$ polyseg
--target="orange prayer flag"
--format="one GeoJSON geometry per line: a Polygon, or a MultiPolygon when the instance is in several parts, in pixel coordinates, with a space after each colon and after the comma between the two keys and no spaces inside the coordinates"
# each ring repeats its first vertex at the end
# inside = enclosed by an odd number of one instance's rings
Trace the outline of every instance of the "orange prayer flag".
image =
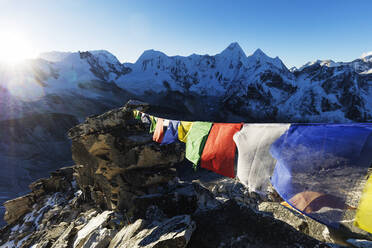
{"type": "Polygon", "coordinates": [[[242,123],[229,124],[227,123],[215,123],[212,127],[205,145],[201,158],[201,167],[215,172],[224,176],[235,178],[234,166],[235,154],[236,150],[236,146],[233,140],[233,135],[237,132],[242,128],[242,123]]]}

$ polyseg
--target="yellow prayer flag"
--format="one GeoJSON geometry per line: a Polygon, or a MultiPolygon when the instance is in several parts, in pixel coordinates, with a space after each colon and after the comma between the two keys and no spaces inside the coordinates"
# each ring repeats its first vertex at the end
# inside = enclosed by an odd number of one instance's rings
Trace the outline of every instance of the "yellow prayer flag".
{"type": "Polygon", "coordinates": [[[355,220],[354,225],[368,232],[372,233],[372,175],[371,175],[366,183],[357,211],[355,220]]]}
{"type": "Polygon", "coordinates": [[[187,135],[193,123],[194,122],[182,121],[181,121],[178,127],[178,136],[179,140],[185,143],[186,143],[187,139],[187,135]]]}

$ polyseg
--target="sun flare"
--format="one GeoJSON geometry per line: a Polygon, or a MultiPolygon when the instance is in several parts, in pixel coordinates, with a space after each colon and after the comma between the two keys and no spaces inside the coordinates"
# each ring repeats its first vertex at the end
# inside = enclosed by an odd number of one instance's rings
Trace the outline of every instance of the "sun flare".
{"type": "Polygon", "coordinates": [[[27,38],[25,34],[17,30],[5,29],[0,27],[0,63],[14,64],[18,63],[26,59],[35,57],[36,53],[31,43],[27,38]]]}

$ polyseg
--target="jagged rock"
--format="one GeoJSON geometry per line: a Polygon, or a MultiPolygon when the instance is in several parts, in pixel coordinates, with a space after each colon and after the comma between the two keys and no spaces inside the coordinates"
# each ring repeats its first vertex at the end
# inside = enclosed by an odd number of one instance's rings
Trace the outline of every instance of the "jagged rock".
{"type": "MultiPolygon", "coordinates": [[[[74,199],[80,197],[80,195],[75,195],[70,191],[62,193],[58,192],[51,195],[46,195],[39,197],[29,212],[25,214],[23,218],[18,219],[12,226],[8,226],[0,232],[0,244],[4,243],[9,245],[13,241],[20,247],[29,247],[33,246],[37,248],[44,247],[50,247],[57,241],[56,247],[70,247],[69,239],[77,233],[73,227],[77,224],[73,223],[71,227],[66,221],[78,222],[79,220],[77,212],[84,212],[84,203],[77,209],[71,209],[70,203],[74,199]],[[18,244],[22,239],[22,246],[18,244]]],[[[11,244],[9,247],[13,247],[11,244]]]]}
{"type": "Polygon", "coordinates": [[[6,208],[6,213],[5,211],[4,219],[8,224],[12,224],[14,223],[21,217],[32,209],[32,204],[33,206],[34,201],[33,197],[30,195],[25,195],[12,200],[8,201],[4,203],[4,207],[6,208]]]}
{"type": "Polygon", "coordinates": [[[174,144],[167,146],[160,146],[152,142],[152,137],[148,132],[149,127],[133,118],[133,108],[146,110],[149,105],[136,101],[130,101],[125,107],[110,111],[102,115],[88,118],[85,122],[70,130],[69,135],[72,139],[73,160],[79,165],[76,169],[77,182],[84,194],[89,196],[103,209],[129,210],[135,208],[132,201],[135,197],[155,192],[158,185],[166,184],[175,177],[175,170],[170,168],[173,164],[182,160],[185,155],[181,144],[174,144]]]}
{"type": "Polygon", "coordinates": [[[51,247],[52,248],[64,248],[68,247],[69,243],[69,239],[73,230],[74,226],[74,223],[70,223],[70,224],[59,237],[56,241],[51,247]]]}
{"type": "Polygon", "coordinates": [[[237,204],[234,200],[230,200],[222,205],[222,207],[202,212],[196,212],[192,217],[195,222],[197,227],[190,241],[189,247],[207,248],[208,247],[327,247],[315,239],[299,232],[289,225],[266,215],[254,211],[250,208],[246,206],[237,204]]]}
{"type": "Polygon", "coordinates": [[[133,215],[137,218],[146,218],[149,209],[155,206],[163,214],[168,217],[170,217],[178,215],[191,214],[198,209],[198,199],[200,196],[194,188],[201,187],[195,184],[185,183],[180,183],[174,187],[168,187],[161,193],[151,194],[140,196],[134,198],[133,202],[136,207],[133,211],[133,215]]]}
{"type": "Polygon", "coordinates": [[[17,221],[21,217],[28,212],[31,212],[33,204],[39,201],[41,197],[49,193],[58,192],[60,191],[65,192],[72,189],[73,175],[74,167],[65,167],[60,169],[55,172],[48,178],[40,179],[30,185],[31,193],[21,197],[5,202],[4,206],[6,210],[4,218],[7,223],[11,224],[17,221]]]}
{"type": "Polygon", "coordinates": [[[353,219],[355,215],[351,213],[346,211],[345,214],[343,223],[339,225],[339,228],[328,227],[304,215],[293,209],[286,208],[279,203],[275,202],[263,202],[258,206],[258,210],[272,214],[273,214],[274,218],[282,221],[290,225],[299,231],[308,235],[320,241],[334,243],[342,245],[349,245],[346,240],[354,238],[355,239],[368,239],[372,240],[372,235],[364,231],[357,228],[353,225],[354,220],[353,219]]]}
{"type": "Polygon", "coordinates": [[[125,106],[120,108],[111,110],[101,115],[88,117],[85,122],[74,127],[69,130],[68,135],[71,139],[81,136],[99,132],[99,133],[106,132],[119,126],[125,128],[128,121],[133,119],[132,116],[133,115],[132,111],[136,109],[145,112],[149,108],[148,104],[143,102],[134,100],[130,100],[125,106]]]}
{"type": "Polygon", "coordinates": [[[290,225],[299,231],[304,233],[316,239],[320,240],[324,242],[331,242],[332,240],[326,238],[323,234],[324,230],[326,226],[307,217],[294,210],[284,207],[280,203],[276,202],[263,202],[259,204],[258,209],[263,212],[266,212],[273,215],[273,217],[286,223],[290,225]]]}
{"type": "Polygon", "coordinates": [[[106,248],[109,244],[110,242],[117,232],[116,230],[106,229],[108,228],[104,228],[99,230],[97,229],[92,232],[84,243],[84,245],[80,247],[83,248],[106,248]]]}
{"type": "Polygon", "coordinates": [[[125,227],[125,231],[120,231],[110,244],[109,248],[120,247],[148,247],[146,248],[155,247],[186,247],[190,239],[192,234],[195,229],[195,223],[191,219],[189,215],[180,215],[166,220],[154,226],[149,226],[144,229],[140,230],[144,223],[142,220],[138,220],[133,224],[129,227],[125,227]]]}
{"type": "Polygon", "coordinates": [[[48,193],[68,190],[71,186],[71,183],[73,180],[74,165],[69,167],[64,167],[59,169],[54,172],[51,173],[51,177],[47,178],[43,178],[36,181],[30,184],[29,187],[35,196],[39,196],[48,193]]]}
{"type": "Polygon", "coordinates": [[[111,241],[108,248],[117,248],[122,247],[122,244],[126,242],[132,237],[133,237],[147,225],[146,221],[142,219],[139,219],[134,222],[134,223],[124,227],[119,231],[111,241]]]}
{"type": "MultiPolygon", "coordinates": [[[[109,218],[112,213],[112,211],[104,211],[104,212],[92,218],[82,229],[78,231],[77,236],[72,247],[77,248],[87,247],[86,245],[89,240],[90,244],[92,244],[97,239],[96,235],[97,236],[96,232],[97,230],[102,231],[103,226],[107,223],[109,218]]],[[[113,236],[111,232],[106,232],[105,236],[109,236],[107,237],[103,237],[103,240],[99,241],[104,243],[106,241],[108,245],[107,239],[112,235],[113,236]]]]}

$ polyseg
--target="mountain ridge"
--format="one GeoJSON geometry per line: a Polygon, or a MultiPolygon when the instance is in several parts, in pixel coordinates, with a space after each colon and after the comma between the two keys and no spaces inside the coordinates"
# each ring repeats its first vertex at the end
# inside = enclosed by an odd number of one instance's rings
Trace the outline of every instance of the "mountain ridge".
{"type": "Polygon", "coordinates": [[[369,85],[372,80],[372,62],[369,55],[347,62],[335,62],[331,60],[320,60],[310,62],[299,68],[289,70],[278,57],[273,58],[268,56],[259,48],[250,55],[246,54],[237,42],[233,42],[217,55],[169,56],[162,52],[151,49],[144,51],[135,63],[122,63],[112,54],[104,49],[84,52],[53,52],[41,54],[38,59],[28,61],[14,70],[0,69],[0,82],[3,113],[0,119],[4,119],[21,117],[25,114],[54,112],[74,115],[79,119],[83,119],[87,113],[92,114],[92,107],[77,106],[73,108],[66,103],[60,105],[56,99],[84,99],[102,104],[111,102],[106,110],[134,97],[156,104],[170,105],[174,103],[193,112],[191,97],[211,97],[217,99],[207,104],[207,108],[202,108],[199,114],[195,113],[196,119],[212,111],[221,112],[220,118],[227,114],[240,115],[238,119],[250,121],[291,122],[305,121],[332,122],[369,121],[372,115],[369,107],[372,106],[369,85]],[[185,103],[183,107],[180,102],[167,102],[166,98],[173,94],[179,94],[185,103]],[[348,94],[355,100],[346,100],[348,94]],[[349,92],[343,84],[351,86],[349,92]]]}

